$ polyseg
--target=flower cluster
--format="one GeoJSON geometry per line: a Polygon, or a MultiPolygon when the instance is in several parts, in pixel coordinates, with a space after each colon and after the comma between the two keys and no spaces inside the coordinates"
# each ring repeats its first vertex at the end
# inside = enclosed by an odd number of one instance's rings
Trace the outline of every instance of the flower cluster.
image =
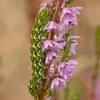
{"type": "Polygon", "coordinates": [[[77,20],[78,22],[77,17],[77,16],[75,15],[80,14],[79,11],[80,9],[81,11],[82,7],[66,7],[64,8],[63,8],[59,19],[58,23],[54,22],[55,21],[51,21],[45,26],[44,30],[48,30],[49,33],[51,30],[61,31],[61,33],[64,29],[66,33],[67,33],[69,29],[71,29],[73,25],[77,25],[77,20]]]}
{"type": "MultiPolygon", "coordinates": [[[[77,44],[78,44],[77,41],[78,39],[82,39],[78,36],[68,36],[66,39],[65,35],[67,35],[69,30],[71,29],[73,25],[77,25],[77,22],[78,20],[76,15],[81,13],[79,13],[79,10],[83,9],[81,8],[83,7],[64,7],[65,3],[69,0],[64,0],[61,8],[62,8],[58,21],[56,22],[52,20],[48,22],[48,24],[44,27],[44,31],[45,30],[51,33],[52,35],[52,31],[59,34],[58,38],[57,35],[54,35],[54,37],[51,41],[51,39],[45,39],[44,37],[42,51],[45,52],[46,50],[47,54],[47,55],[45,63],[46,65],[50,66],[49,70],[48,77],[50,77],[52,82],[51,83],[51,91],[53,94],[54,90],[54,89],[63,88],[67,87],[66,86],[66,81],[67,83],[72,76],[73,78],[73,70],[78,63],[78,61],[76,60],[71,60],[65,59],[64,61],[58,62],[55,66],[54,63],[55,59],[60,58],[58,59],[63,59],[61,58],[63,57],[58,55],[61,50],[65,50],[63,49],[69,46],[67,45],[70,45],[69,49],[68,53],[67,51],[69,57],[70,56],[73,54],[77,54],[76,53],[75,49],[77,44]],[[72,39],[72,42],[69,44],[68,44],[70,39],[72,39]]],[[[51,0],[50,3],[51,5],[53,1],[53,0],[51,0]]],[[[58,2],[55,3],[58,4],[58,2]]],[[[56,7],[55,9],[57,9],[56,7]]]]}

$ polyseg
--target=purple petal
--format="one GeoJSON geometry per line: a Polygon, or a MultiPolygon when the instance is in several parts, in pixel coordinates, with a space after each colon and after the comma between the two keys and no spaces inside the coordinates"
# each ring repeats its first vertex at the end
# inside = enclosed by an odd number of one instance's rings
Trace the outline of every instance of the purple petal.
{"type": "Polygon", "coordinates": [[[55,80],[55,85],[58,86],[59,85],[59,81],[57,80],[55,80]]]}
{"type": "Polygon", "coordinates": [[[31,64],[28,68],[28,70],[32,70],[32,66],[31,64]]]}

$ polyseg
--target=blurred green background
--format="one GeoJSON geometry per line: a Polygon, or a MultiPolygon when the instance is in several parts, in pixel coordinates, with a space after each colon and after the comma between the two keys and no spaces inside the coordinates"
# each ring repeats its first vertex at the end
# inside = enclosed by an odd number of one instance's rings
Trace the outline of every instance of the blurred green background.
{"type": "MultiPolygon", "coordinates": [[[[31,63],[30,58],[30,49],[29,51],[30,41],[31,29],[35,18],[39,9],[39,6],[41,2],[47,2],[50,0],[0,0],[0,100],[33,100],[33,98],[30,94],[27,87],[30,79],[31,77],[31,71],[28,71],[27,68],[31,63]]],[[[84,39],[80,41],[79,40],[79,45],[77,47],[77,55],[74,56],[75,59],[79,59],[79,64],[76,69],[74,78],[68,83],[68,88],[65,90],[60,89],[60,90],[55,93],[57,99],[55,100],[73,100],[73,97],[76,96],[78,97],[78,100],[100,100],[100,76],[98,72],[97,78],[95,82],[95,85],[93,85],[93,79],[92,77],[95,70],[96,60],[97,62],[97,56],[95,50],[95,36],[96,30],[98,25],[100,25],[100,0],[74,0],[74,1],[71,5],[84,7],[84,9],[79,13],[82,13],[78,16],[79,20],[78,22],[79,24],[78,26],[74,26],[72,30],[72,35],[78,35],[84,39]],[[66,93],[62,92],[62,91],[66,91],[66,93]]],[[[100,59],[98,62],[100,63],[100,59]]]]}

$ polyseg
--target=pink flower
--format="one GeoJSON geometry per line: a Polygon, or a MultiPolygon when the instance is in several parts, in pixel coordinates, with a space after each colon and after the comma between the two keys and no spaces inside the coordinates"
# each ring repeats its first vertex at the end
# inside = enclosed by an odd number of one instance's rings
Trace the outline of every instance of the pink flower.
{"type": "Polygon", "coordinates": [[[46,50],[50,50],[48,49],[53,47],[53,45],[52,40],[46,40],[44,41],[43,42],[43,46],[42,51],[44,52],[46,50]]]}
{"type": "Polygon", "coordinates": [[[51,60],[55,59],[56,57],[57,59],[57,54],[55,52],[49,51],[48,55],[47,55],[45,64],[49,64],[51,60]]]}
{"type": "Polygon", "coordinates": [[[47,5],[47,3],[42,3],[40,6],[40,11],[46,7],[47,5]]]}
{"type": "Polygon", "coordinates": [[[44,28],[44,30],[48,30],[49,33],[51,30],[60,30],[60,29],[59,25],[55,22],[54,21],[50,21],[44,28]]]}
{"type": "Polygon", "coordinates": [[[71,7],[70,10],[72,13],[75,18],[77,14],[80,14],[79,11],[80,10],[84,8],[77,6],[75,7],[71,7]]]}
{"type": "Polygon", "coordinates": [[[68,8],[63,8],[60,18],[60,20],[59,24],[62,29],[65,28],[66,32],[68,32],[68,29],[72,28],[73,25],[77,25],[77,16],[75,15],[80,14],[79,11],[79,10],[83,8],[81,7],[68,7],[70,8],[66,7],[68,8]]]}
{"type": "Polygon", "coordinates": [[[49,70],[49,75],[51,78],[54,74],[55,68],[54,67],[54,63],[52,63],[49,70]]]}
{"type": "Polygon", "coordinates": [[[62,5],[62,9],[65,5],[65,3],[69,0],[64,0],[62,5]]]}
{"type": "Polygon", "coordinates": [[[60,34],[58,37],[58,39],[56,35],[54,35],[54,41],[55,41],[64,47],[65,47],[67,43],[65,39],[63,38],[64,36],[64,34],[60,34]]]}
{"type": "Polygon", "coordinates": [[[60,78],[56,78],[52,81],[51,86],[51,91],[54,92],[54,89],[63,88],[67,87],[66,86],[66,84],[65,80],[64,80],[60,78]]]}
{"type": "Polygon", "coordinates": [[[58,39],[56,34],[55,36],[54,34],[54,41],[59,41],[57,42],[61,41],[64,41],[64,37],[63,39],[64,35],[65,34],[59,34],[58,39]]]}
{"type": "Polygon", "coordinates": [[[61,21],[63,20],[65,16],[70,18],[70,17],[73,18],[77,19],[76,15],[79,14],[80,14],[79,11],[80,9],[81,11],[82,7],[68,7],[70,8],[66,7],[68,8],[63,8],[60,18],[60,22],[61,21]],[[73,17],[71,17],[71,16],[72,16],[73,17]]]}
{"type": "Polygon", "coordinates": [[[71,11],[67,8],[63,8],[60,18],[60,22],[61,21],[63,20],[65,16],[67,16],[71,14],[71,11]]]}
{"type": "Polygon", "coordinates": [[[78,36],[69,36],[68,40],[69,39],[71,38],[76,39],[83,39],[78,36]]]}
{"type": "Polygon", "coordinates": [[[58,36],[54,35],[54,40],[44,40],[43,42],[43,46],[42,51],[44,52],[46,50],[50,50],[56,52],[57,52],[64,48],[67,42],[66,41],[65,39],[64,41],[63,34],[60,34],[58,38],[56,37],[58,36]]]}
{"type": "Polygon", "coordinates": [[[63,49],[64,45],[62,42],[61,44],[55,41],[51,40],[44,40],[43,42],[43,46],[42,51],[44,52],[46,50],[50,50],[56,52],[62,49],[63,49]]]}
{"type": "Polygon", "coordinates": [[[55,98],[54,96],[53,98],[51,97],[44,99],[47,100],[54,100],[55,98]]]}
{"type": "Polygon", "coordinates": [[[72,38],[73,39],[72,42],[69,53],[69,56],[71,56],[71,54],[76,54],[76,50],[75,52],[76,48],[77,43],[78,44],[76,39],[83,39],[78,36],[70,36],[68,39],[72,38]]]}
{"type": "Polygon", "coordinates": [[[77,43],[78,45],[77,40],[73,40],[71,45],[70,50],[68,54],[69,54],[70,57],[71,55],[72,54],[76,54],[76,50],[75,52],[76,48],[77,43]]]}
{"type": "Polygon", "coordinates": [[[59,72],[61,77],[67,81],[65,82],[69,81],[69,78],[73,76],[73,67],[74,69],[76,64],[77,65],[78,64],[76,60],[68,60],[70,61],[63,62],[59,64],[57,68],[58,68],[58,72],[59,72]]]}
{"type": "Polygon", "coordinates": [[[50,0],[49,3],[52,7],[53,1],[54,0],[50,0]]]}
{"type": "Polygon", "coordinates": [[[28,70],[32,70],[32,66],[31,64],[28,68],[28,70]]]}
{"type": "Polygon", "coordinates": [[[61,43],[54,41],[53,42],[54,45],[52,49],[53,51],[57,51],[57,52],[61,50],[62,48],[63,50],[64,44],[65,43],[61,43]]]}

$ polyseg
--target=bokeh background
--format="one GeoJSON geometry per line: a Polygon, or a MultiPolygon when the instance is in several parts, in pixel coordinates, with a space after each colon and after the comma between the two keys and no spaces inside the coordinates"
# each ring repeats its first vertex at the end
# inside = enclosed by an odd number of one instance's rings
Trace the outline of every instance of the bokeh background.
{"type": "MultiPolygon", "coordinates": [[[[31,72],[27,70],[28,66],[31,64],[30,57],[30,52],[29,48],[30,42],[31,29],[38,11],[39,10],[39,6],[41,2],[47,2],[50,0],[0,0],[0,100],[33,100],[33,98],[30,94],[28,90],[27,86],[31,77],[31,72]]],[[[97,59],[97,55],[95,53],[95,34],[97,26],[100,25],[100,0],[74,0],[74,1],[71,5],[84,7],[84,9],[82,10],[80,15],[78,16],[79,20],[78,23],[80,24],[77,26],[73,27],[72,32],[73,35],[78,35],[84,39],[80,41],[79,40],[79,45],[77,47],[77,56],[76,54],[74,58],[76,59],[80,59],[79,64],[76,69],[74,78],[68,83],[68,88],[65,90],[59,90],[59,91],[55,93],[57,99],[55,100],[72,100],[74,96],[78,96],[78,100],[100,100],[100,76],[98,72],[98,76],[95,82],[95,86],[92,84],[93,82],[92,76],[95,65],[97,59]],[[66,91],[66,96],[63,92],[61,91],[66,91]]]]}

